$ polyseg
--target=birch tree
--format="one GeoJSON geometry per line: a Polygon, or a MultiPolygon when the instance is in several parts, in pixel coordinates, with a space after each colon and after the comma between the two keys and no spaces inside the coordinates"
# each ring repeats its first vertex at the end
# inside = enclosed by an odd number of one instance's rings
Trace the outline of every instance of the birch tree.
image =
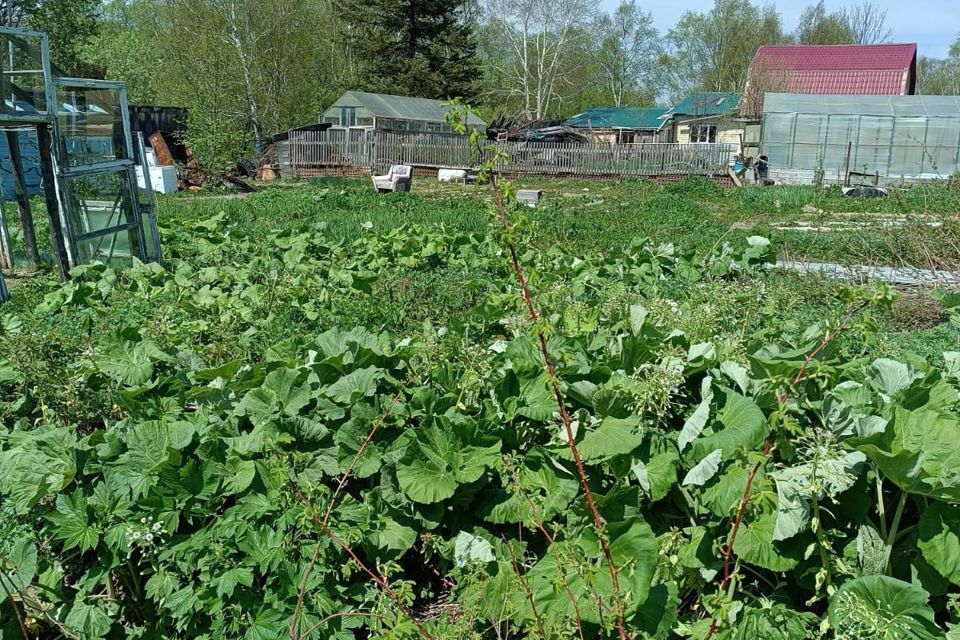
{"type": "Polygon", "coordinates": [[[614,107],[624,107],[630,98],[642,100],[656,94],[655,83],[663,51],[657,30],[654,26],[652,14],[639,8],[635,0],[624,0],[612,13],[601,16],[597,24],[599,47],[596,57],[605,85],[614,107]]]}
{"type": "Polygon", "coordinates": [[[562,107],[565,95],[576,90],[577,74],[589,62],[583,52],[590,49],[590,27],[598,8],[597,0],[487,0],[485,8],[485,59],[493,80],[489,91],[494,101],[515,101],[526,118],[539,119],[558,112],[562,107]]]}

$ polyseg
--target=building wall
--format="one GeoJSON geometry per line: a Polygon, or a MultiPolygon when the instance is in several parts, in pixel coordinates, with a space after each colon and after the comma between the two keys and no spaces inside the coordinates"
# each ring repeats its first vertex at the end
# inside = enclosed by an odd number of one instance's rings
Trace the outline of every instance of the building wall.
{"type": "Polygon", "coordinates": [[[598,144],[606,144],[613,145],[620,144],[622,139],[627,141],[622,144],[632,144],[651,143],[660,141],[657,132],[649,130],[624,130],[600,129],[586,130],[578,129],[591,136],[594,142],[598,144]]]}
{"type": "Polygon", "coordinates": [[[716,143],[741,144],[741,137],[745,132],[743,124],[732,120],[718,117],[706,118],[699,116],[676,116],[672,121],[670,139],[665,141],[681,143],[689,143],[691,125],[717,125],[716,143]]]}

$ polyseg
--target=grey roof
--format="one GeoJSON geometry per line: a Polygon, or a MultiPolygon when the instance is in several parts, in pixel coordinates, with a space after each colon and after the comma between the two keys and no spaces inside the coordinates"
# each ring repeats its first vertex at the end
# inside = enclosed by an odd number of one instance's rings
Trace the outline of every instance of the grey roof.
{"type": "MultiPolygon", "coordinates": [[[[348,91],[343,97],[349,96],[357,100],[375,116],[379,117],[436,122],[445,122],[449,107],[445,101],[421,98],[400,96],[353,91],[348,91]]],[[[486,126],[486,123],[472,113],[468,119],[468,124],[479,127],[486,126]]]]}
{"type": "Polygon", "coordinates": [[[915,95],[899,96],[826,95],[791,94],[783,93],[767,93],[764,100],[764,113],[840,114],[848,115],[893,116],[937,116],[960,117],[960,96],[919,96],[915,95]]]}

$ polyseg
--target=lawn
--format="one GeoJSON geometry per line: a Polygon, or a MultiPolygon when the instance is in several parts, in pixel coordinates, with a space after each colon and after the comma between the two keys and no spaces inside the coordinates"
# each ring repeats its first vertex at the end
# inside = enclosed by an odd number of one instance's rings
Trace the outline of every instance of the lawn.
{"type": "Polygon", "coordinates": [[[944,268],[960,264],[956,238],[960,191],[953,183],[917,187],[884,199],[850,200],[835,190],[794,187],[725,191],[701,179],[661,187],[648,182],[525,181],[518,186],[544,190],[540,208],[507,210],[510,229],[500,226],[489,188],[416,181],[413,194],[375,195],[365,180],[325,179],[267,187],[246,197],[178,193],[159,202],[166,265],[84,266],[64,285],[48,274],[19,279],[0,322],[0,637],[307,639],[499,638],[940,638],[960,620],[960,578],[952,556],[960,535],[958,348],[958,296],[855,286],[767,268],[779,257],[944,268]],[[518,272],[530,289],[534,320],[518,272]]]}

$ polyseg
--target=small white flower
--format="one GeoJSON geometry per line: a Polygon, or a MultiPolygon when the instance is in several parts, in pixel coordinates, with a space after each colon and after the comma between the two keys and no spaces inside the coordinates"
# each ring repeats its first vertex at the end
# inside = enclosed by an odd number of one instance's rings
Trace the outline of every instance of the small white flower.
{"type": "Polygon", "coordinates": [[[141,523],[142,524],[146,524],[147,520],[145,517],[143,519],[142,517],[140,521],[141,523]]]}
{"type": "Polygon", "coordinates": [[[152,529],[153,532],[157,532],[162,530],[162,524],[158,522],[153,524],[152,529]]]}
{"type": "Polygon", "coordinates": [[[154,536],[152,533],[148,533],[144,536],[147,541],[147,542],[151,542],[154,540],[154,536]]]}

